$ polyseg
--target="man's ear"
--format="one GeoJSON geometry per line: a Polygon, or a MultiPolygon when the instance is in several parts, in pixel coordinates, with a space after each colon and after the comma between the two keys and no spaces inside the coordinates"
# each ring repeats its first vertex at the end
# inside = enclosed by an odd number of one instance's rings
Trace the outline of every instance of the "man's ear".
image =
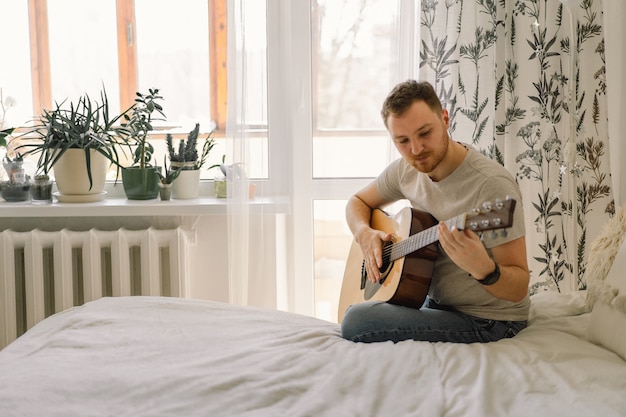
{"type": "Polygon", "coordinates": [[[449,118],[449,114],[447,110],[448,109],[442,109],[442,118],[446,126],[446,128],[449,128],[449,124],[450,122],[449,118]]]}

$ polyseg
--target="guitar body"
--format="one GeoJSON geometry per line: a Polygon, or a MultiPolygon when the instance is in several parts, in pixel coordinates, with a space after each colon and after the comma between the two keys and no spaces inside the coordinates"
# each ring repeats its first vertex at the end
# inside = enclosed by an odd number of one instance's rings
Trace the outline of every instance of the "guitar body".
{"type": "MultiPolygon", "coordinates": [[[[363,264],[363,255],[359,245],[354,240],[349,253],[343,280],[339,304],[338,319],[340,323],[346,310],[350,305],[366,301],[383,301],[415,308],[420,308],[428,293],[434,267],[434,262],[438,256],[438,248],[435,242],[394,261],[386,261],[384,256],[381,271],[381,280],[377,283],[372,283],[365,275],[363,264]]],[[[391,217],[381,210],[375,209],[372,214],[371,226],[375,229],[393,234],[393,245],[406,239],[410,236],[432,227],[439,223],[430,214],[410,207],[406,207],[391,217]]]]}

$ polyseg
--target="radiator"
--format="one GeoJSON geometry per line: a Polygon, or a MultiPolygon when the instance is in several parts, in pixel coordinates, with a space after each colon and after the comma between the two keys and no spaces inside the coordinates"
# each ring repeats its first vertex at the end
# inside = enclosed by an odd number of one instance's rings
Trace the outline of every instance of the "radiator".
{"type": "Polygon", "coordinates": [[[188,277],[187,254],[190,232],[180,228],[161,230],[150,228],[143,230],[128,230],[123,228],[115,231],[105,231],[93,229],[88,231],[73,231],[65,229],[53,232],[37,230],[18,232],[7,230],[0,232],[0,327],[0,350],[38,322],[52,314],[106,296],[126,296],[139,295],[188,297],[188,277]]]}

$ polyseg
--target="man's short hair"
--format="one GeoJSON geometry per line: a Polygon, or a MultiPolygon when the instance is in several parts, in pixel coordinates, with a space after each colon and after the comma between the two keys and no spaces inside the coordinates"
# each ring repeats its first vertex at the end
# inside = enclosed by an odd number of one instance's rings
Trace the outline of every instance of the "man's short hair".
{"type": "Polygon", "coordinates": [[[382,107],[381,114],[384,123],[387,128],[387,121],[389,116],[400,117],[415,101],[424,101],[433,112],[441,113],[442,109],[441,102],[436,93],[433,87],[430,83],[425,81],[408,80],[396,85],[387,96],[382,107]]]}

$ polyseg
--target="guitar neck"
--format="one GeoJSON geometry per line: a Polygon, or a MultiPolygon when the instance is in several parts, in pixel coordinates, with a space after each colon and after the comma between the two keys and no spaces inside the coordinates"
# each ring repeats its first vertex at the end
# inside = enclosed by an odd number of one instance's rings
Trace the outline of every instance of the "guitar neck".
{"type": "MultiPolygon", "coordinates": [[[[390,260],[393,261],[401,258],[433,243],[439,241],[438,224],[429,228],[410,236],[406,239],[392,245],[391,248],[390,260]]],[[[462,214],[444,222],[449,229],[455,227],[460,229],[464,228],[465,224],[466,215],[462,214]]]]}

